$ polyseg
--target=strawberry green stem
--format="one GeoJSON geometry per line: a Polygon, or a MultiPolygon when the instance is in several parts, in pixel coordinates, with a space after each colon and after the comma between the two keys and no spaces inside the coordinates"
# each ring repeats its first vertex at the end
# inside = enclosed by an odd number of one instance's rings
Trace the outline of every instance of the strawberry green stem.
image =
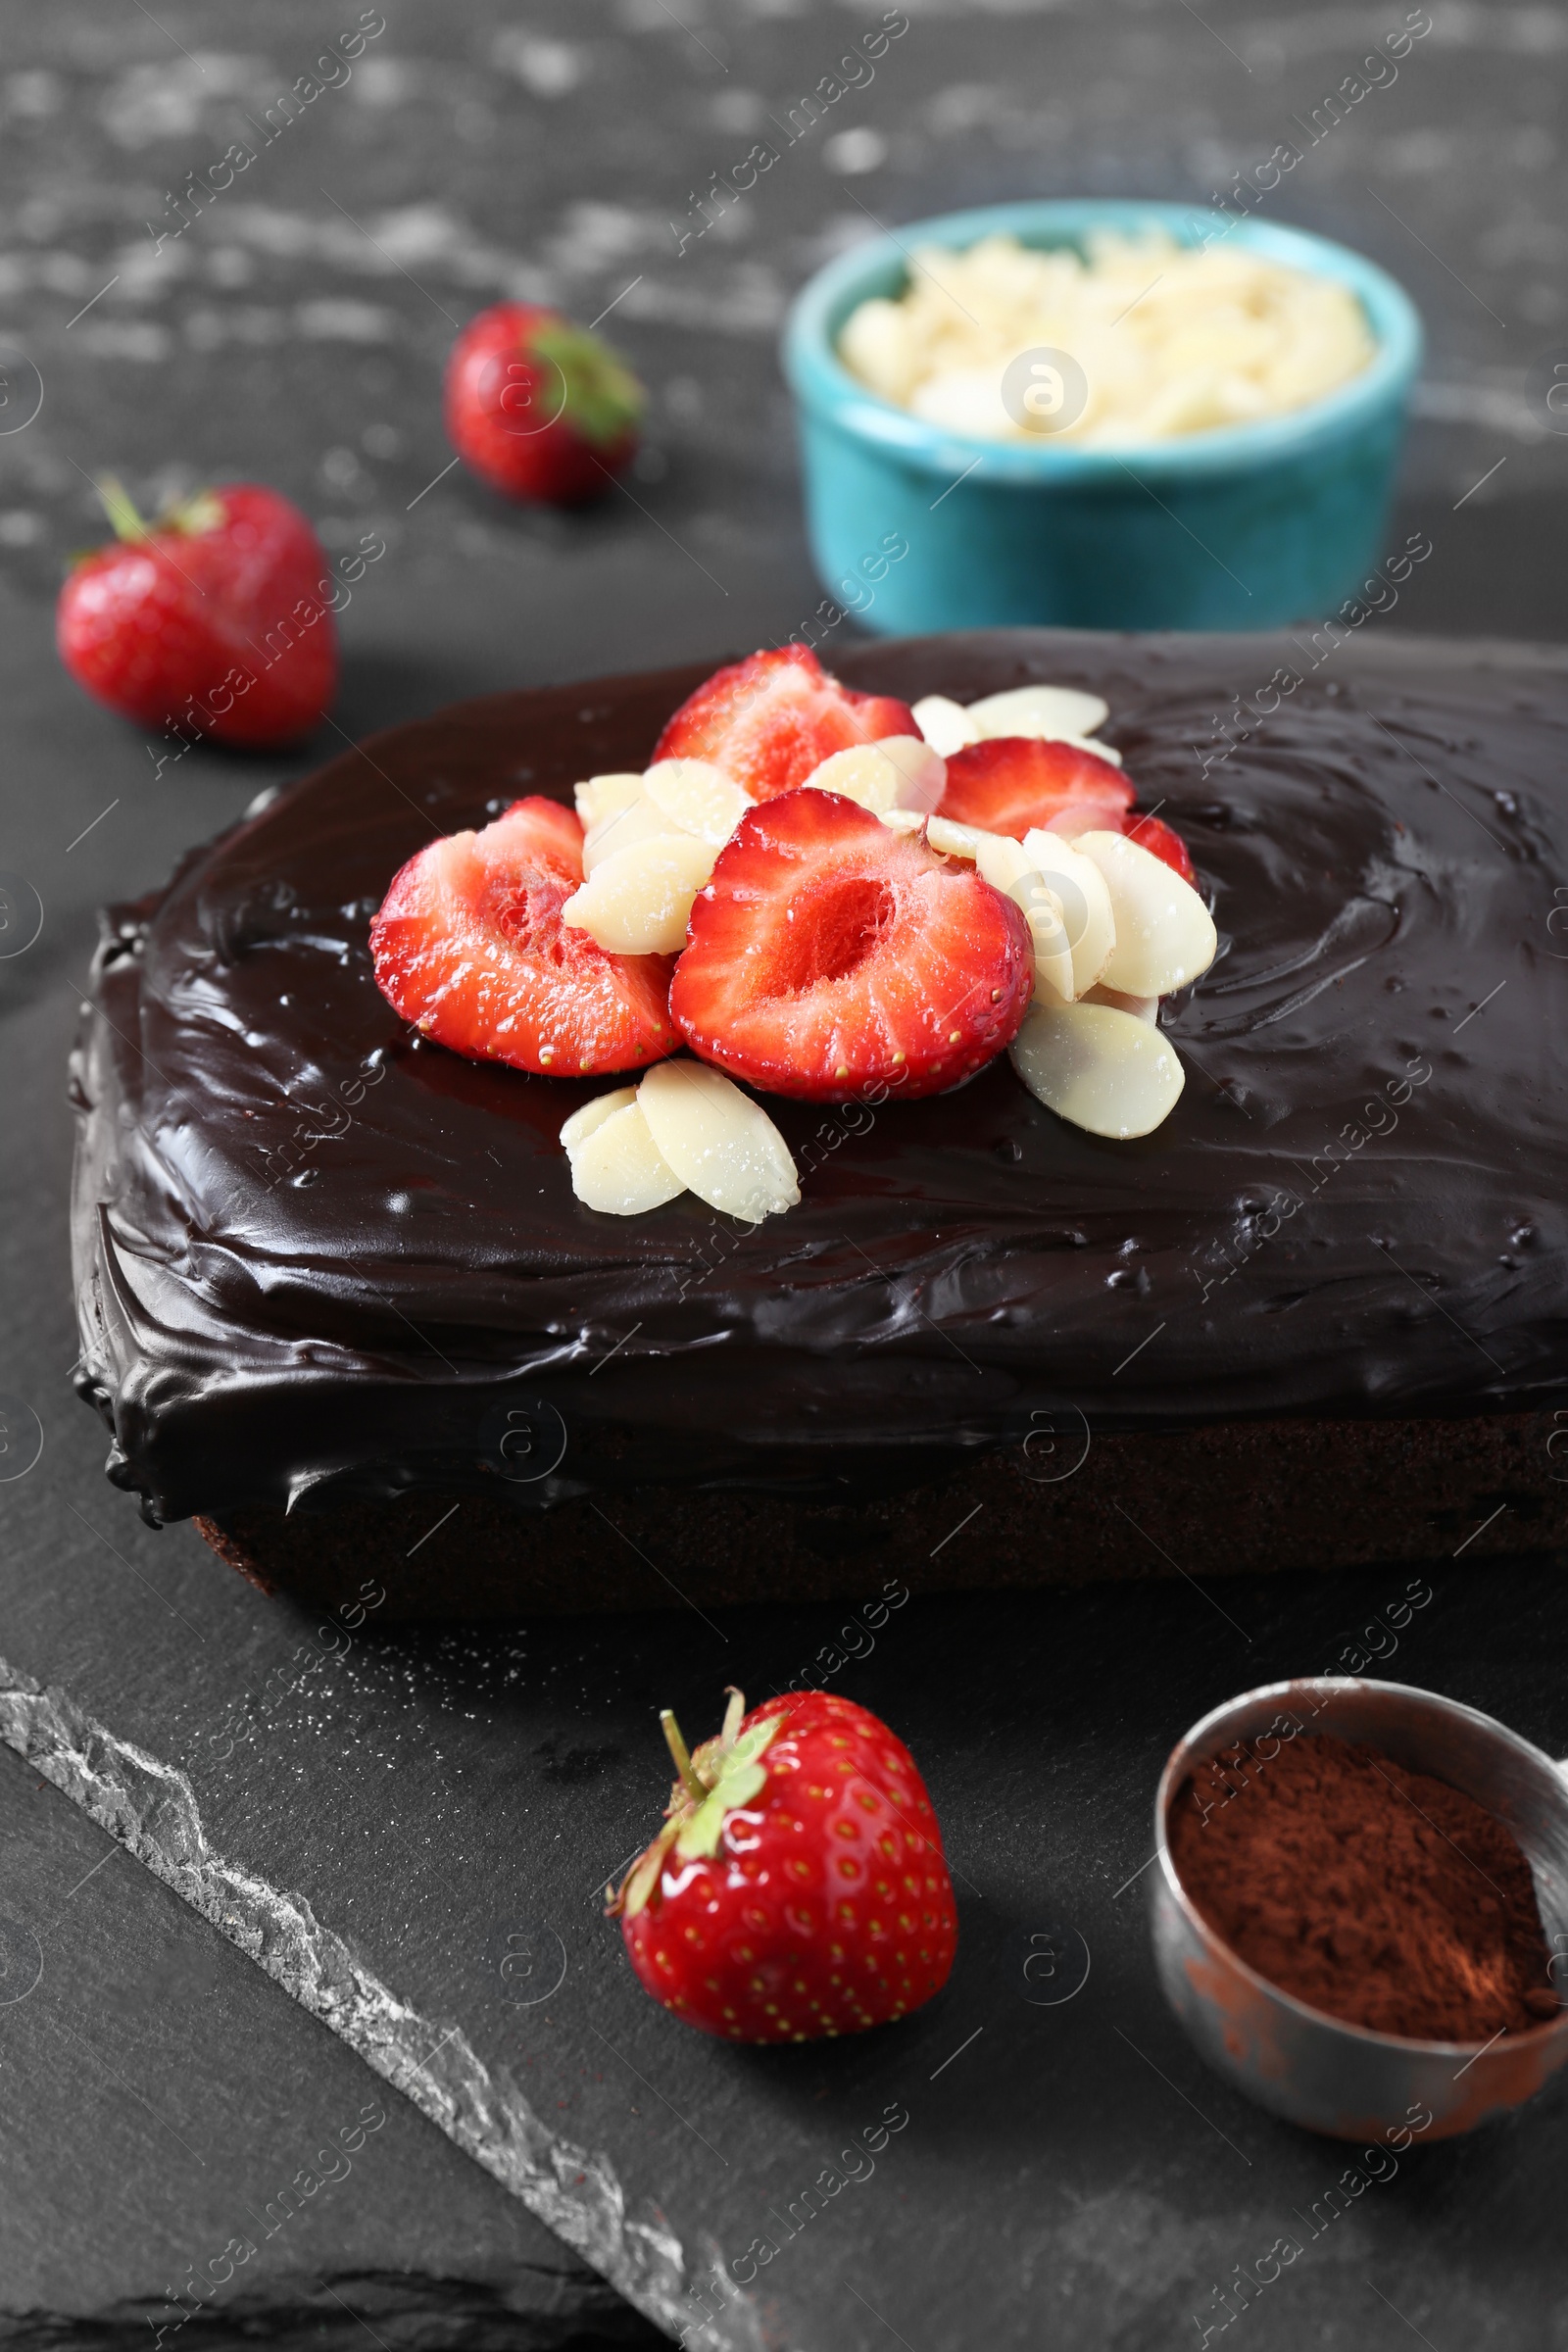
{"type": "Polygon", "coordinates": [[[116,475],[107,474],[100,477],[96,486],[110,522],[118,538],[129,544],[149,537],[150,527],[140,515],[129,496],[116,475]]]}
{"type": "Polygon", "coordinates": [[[692,1797],[700,1803],[707,1797],[709,1791],[696,1773],[689,1751],[671,1710],[661,1709],[661,1724],[680,1781],[692,1797]]]}
{"type": "Polygon", "coordinates": [[[192,536],[221,527],[224,519],[224,508],[221,499],[211,491],[204,490],[169,508],[162,519],[165,526],[192,536]]]}
{"type": "Polygon", "coordinates": [[[189,537],[220,527],[225,517],[222,500],[208,489],[168,507],[154,524],[144,520],[118,477],[109,473],[99,478],[96,487],[118,539],[126,543],[141,543],[159,532],[173,530],[189,537]]]}

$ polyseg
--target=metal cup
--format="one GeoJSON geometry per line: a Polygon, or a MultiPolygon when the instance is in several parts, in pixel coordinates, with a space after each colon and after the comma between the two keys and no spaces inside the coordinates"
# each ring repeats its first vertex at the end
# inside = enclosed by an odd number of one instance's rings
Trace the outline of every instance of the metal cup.
{"type": "Polygon", "coordinates": [[[1568,2011],[1526,2032],[1504,2032],[1486,2044],[1421,2041],[1374,2032],[1319,2012],[1257,1975],[1200,1916],[1183,1887],[1167,1846],[1168,1814],[1187,1780],[1241,1741],[1256,1751],[1309,1730],[1373,1744],[1408,1769],[1437,1777],[1479,1802],[1510,1830],[1530,1863],[1548,1945],[1568,1956],[1568,1775],[1544,1753],[1486,1714],[1434,1693],[1381,1681],[1323,1678],[1264,1685],[1208,1713],[1183,1737],[1164,1767],[1154,1805],[1158,1868],[1151,1876],[1152,1922],[1157,1972],[1168,2000],[1204,2059],[1259,2104],[1306,2129],[1345,2139],[1374,2139],[1429,2110],[1432,2124],[1418,2126],[1424,2140],[1466,2132],[1488,2118],[1525,2102],[1568,2060],[1568,2011]]]}

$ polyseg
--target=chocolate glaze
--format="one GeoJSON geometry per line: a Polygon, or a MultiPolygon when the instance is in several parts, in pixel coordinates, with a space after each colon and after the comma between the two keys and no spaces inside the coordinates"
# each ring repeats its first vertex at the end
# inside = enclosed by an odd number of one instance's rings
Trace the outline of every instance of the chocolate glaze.
{"type": "Polygon", "coordinates": [[[1568,1373],[1568,1113],[1561,1077],[1568,917],[1568,659],[1366,634],[1320,660],[1293,639],[1123,639],[1015,630],[855,649],[837,666],[857,686],[970,698],[1038,676],[1101,691],[1140,797],[1186,835],[1217,914],[1221,959],[1161,1016],[1189,1070],[1174,1115],[1142,1143],[1100,1142],[1061,1123],[1027,1094],[1004,1058],[950,1097],[879,1107],[768,1103],[803,1167],[803,1205],[747,1233],[689,1197],[636,1220],[601,1217],[575,1200],[557,1134],[566,1113],[600,1086],[477,1065],[411,1037],[374,988],[367,923],[394,871],[430,834],[481,823],[516,795],[645,762],[662,721],[705,669],[488,698],[370,739],[187,858],[166,891],[110,911],[73,1074],[80,1124],[73,1223],[82,1345],[79,1384],[113,1425],[110,1473],[160,1517],[437,1488],[541,1504],[641,1482],[849,1494],[905,1484],[1066,1412],[1096,1428],[1159,1429],[1237,1416],[1456,1415],[1546,1400],[1568,1373]],[[1301,680],[1223,760],[1216,718],[1281,669],[1301,680]]]}

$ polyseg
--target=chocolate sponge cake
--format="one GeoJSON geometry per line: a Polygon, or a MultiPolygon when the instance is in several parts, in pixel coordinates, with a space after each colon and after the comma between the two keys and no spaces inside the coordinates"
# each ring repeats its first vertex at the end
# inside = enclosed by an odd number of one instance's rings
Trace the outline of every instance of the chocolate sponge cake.
{"type": "Polygon", "coordinates": [[[1037,678],[1097,692],[1140,799],[1187,841],[1221,936],[1218,960],[1159,1012],[1188,1079],[1170,1118],[1140,1141],[1107,1141],[1056,1118],[999,1057],[961,1087],[915,1102],[767,1102],[800,1171],[800,1205],[748,1227],[684,1195],[637,1218],[601,1215],[575,1198],[560,1128],[604,1081],[537,1076],[462,1057],[409,1030],[376,990],[368,929],[394,874],[432,836],[484,825],[523,793],[566,800],[582,776],[640,768],[698,669],[488,698],[387,732],[264,804],[146,900],[109,910],[73,1073],[79,1131],[73,1220],[83,1392],[112,1429],[109,1473],[156,1523],[193,1516],[217,1551],[264,1584],[331,1604],[375,1576],[396,1611],[479,1614],[864,1594],[892,1576],[909,1588],[1492,1554],[1558,1543],[1568,1531],[1568,1259],[1562,1005],[1568,960],[1568,659],[1415,640],[1137,639],[1012,631],[856,648],[837,666],[855,687],[965,702],[1037,678]]]}

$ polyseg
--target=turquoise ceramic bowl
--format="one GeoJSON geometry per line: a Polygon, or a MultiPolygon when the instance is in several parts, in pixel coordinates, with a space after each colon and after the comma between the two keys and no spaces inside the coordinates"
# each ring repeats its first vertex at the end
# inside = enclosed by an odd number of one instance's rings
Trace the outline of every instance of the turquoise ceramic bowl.
{"type": "Polygon", "coordinates": [[[856,247],[810,279],[792,307],[782,349],[797,408],[810,543],[823,586],[879,633],[898,635],[1018,623],[1118,629],[1258,630],[1329,611],[1355,590],[1385,554],[1384,532],[1410,389],[1422,357],[1422,324],[1408,297],[1386,273],[1352,251],[1299,229],[1157,203],[1084,200],[1011,203],[926,220],[856,247]],[[1375,358],[1360,374],[1321,400],[1279,416],[1111,453],[1051,442],[1004,444],[948,432],[872,394],[839,363],[835,344],[858,302],[903,291],[910,247],[930,242],[960,250],[999,230],[1039,248],[1076,243],[1095,226],[1134,229],[1153,223],[1190,245],[1213,232],[1278,262],[1345,282],[1356,292],[1378,342],[1375,358]]]}

